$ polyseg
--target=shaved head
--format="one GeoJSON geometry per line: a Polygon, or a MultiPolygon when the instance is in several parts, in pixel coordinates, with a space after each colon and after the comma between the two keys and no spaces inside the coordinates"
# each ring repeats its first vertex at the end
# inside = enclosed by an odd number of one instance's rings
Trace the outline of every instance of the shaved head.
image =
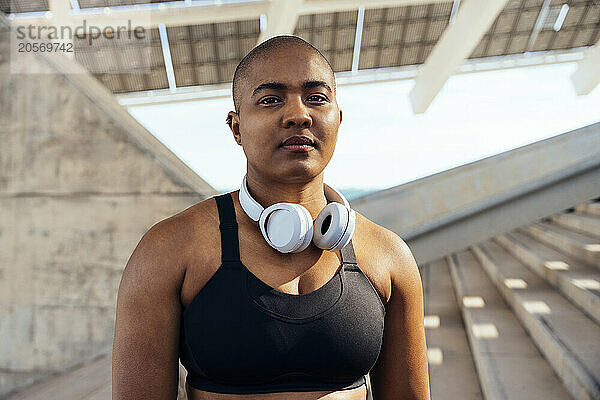
{"type": "Polygon", "coordinates": [[[335,78],[333,69],[328,61],[318,49],[300,37],[289,35],[280,35],[269,39],[261,43],[250,51],[240,62],[237,67],[234,74],[232,91],[235,110],[239,113],[240,100],[241,96],[240,90],[243,82],[247,77],[253,66],[265,58],[268,53],[281,51],[295,47],[299,47],[314,53],[324,60],[327,67],[331,74],[334,85],[333,91],[335,95],[335,78]]]}

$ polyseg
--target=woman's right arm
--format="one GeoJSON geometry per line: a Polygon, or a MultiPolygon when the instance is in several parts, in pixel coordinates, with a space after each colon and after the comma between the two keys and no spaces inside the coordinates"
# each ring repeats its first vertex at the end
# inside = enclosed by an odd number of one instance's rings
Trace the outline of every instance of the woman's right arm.
{"type": "Polygon", "coordinates": [[[185,264],[182,260],[177,223],[171,219],[158,222],[143,236],[131,256],[124,270],[118,292],[112,360],[112,400],[119,400],[176,400],[177,394],[179,361],[178,360],[179,327],[181,310],[180,289],[185,271],[185,264]]]}

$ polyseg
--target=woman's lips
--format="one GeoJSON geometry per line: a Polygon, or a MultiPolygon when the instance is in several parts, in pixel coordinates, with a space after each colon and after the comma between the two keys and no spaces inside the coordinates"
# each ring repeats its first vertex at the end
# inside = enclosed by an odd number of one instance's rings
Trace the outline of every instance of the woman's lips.
{"type": "Polygon", "coordinates": [[[315,148],[311,145],[305,144],[287,144],[289,145],[284,145],[280,147],[284,149],[284,150],[292,152],[307,152],[314,149],[315,148]]]}

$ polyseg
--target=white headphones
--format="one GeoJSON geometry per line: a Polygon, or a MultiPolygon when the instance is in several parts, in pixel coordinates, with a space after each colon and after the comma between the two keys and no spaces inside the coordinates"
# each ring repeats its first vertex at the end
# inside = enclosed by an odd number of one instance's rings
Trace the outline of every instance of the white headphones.
{"type": "Polygon", "coordinates": [[[352,237],[355,227],[355,212],[350,207],[348,202],[341,193],[328,185],[324,185],[325,198],[330,201],[336,201],[328,204],[322,209],[313,224],[312,217],[308,210],[300,204],[290,203],[276,203],[264,209],[257,201],[252,198],[248,191],[246,177],[244,176],[239,194],[239,200],[243,210],[253,221],[258,221],[263,236],[270,246],[283,253],[298,253],[307,248],[312,240],[318,248],[329,250],[340,250],[349,242],[352,237]]]}

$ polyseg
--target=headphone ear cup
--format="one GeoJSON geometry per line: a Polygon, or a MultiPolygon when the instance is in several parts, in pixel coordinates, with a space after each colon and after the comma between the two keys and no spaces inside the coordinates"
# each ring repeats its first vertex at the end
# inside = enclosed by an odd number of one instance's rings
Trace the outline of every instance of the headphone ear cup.
{"type": "MultiPolygon", "coordinates": [[[[312,220],[309,225],[306,220],[306,214],[310,215],[306,209],[299,205],[291,203],[278,203],[269,207],[263,212],[259,221],[259,226],[264,238],[270,246],[282,253],[298,252],[300,247],[306,242],[305,236],[312,238],[312,220]]],[[[305,245],[305,248],[309,245],[305,245]]]]}
{"type": "Polygon", "coordinates": [[[302,251],[306,249],[310,244],[312,240],[313,236],[313,222],[312,217],[309,211],[304,207],[300,205],[296,204],[296,205],[299,210],[299,212],[302,216],[304,223],[300,238],[301,240],[297,248],[292,251],[293,253],[297,253],[302,251]]]}
{"type": "Polygon", "coordinates": [[[314,223],[313,241],[317,247],[327,250],[337,250],[341,249],[340,244],[347,236],[351,237],[353,230],[353,225],[349,236],[348,231],[350,220],[350,211],[343,205],[336,202],[332,202],[322,209],[314,223]]]}
{"type": "Polygon", "coordinates": [[[347,209],[349,210],[349,219],[347,228],[344,234],[337,245],[335,246],[335,250],[340,250],[348,244],[352,238],[355,230],[356,216],[355,211],[351,209],[347,209]]]}

